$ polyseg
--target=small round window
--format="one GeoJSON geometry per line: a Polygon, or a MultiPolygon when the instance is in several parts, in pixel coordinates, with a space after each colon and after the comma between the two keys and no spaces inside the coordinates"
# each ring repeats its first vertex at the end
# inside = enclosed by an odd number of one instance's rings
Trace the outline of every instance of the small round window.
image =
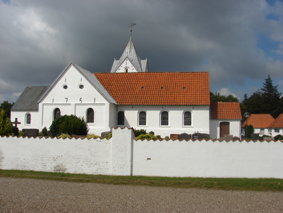
{"type": "Polygon", "coordinates": [[[82,85],[79,85],[79,88],[82,89],[84,88],[84,85],[80,84],[82,85]]]}
{"type": "Polygon", "coordinates": [[[69,87],[67,85],[63,85],[63,88],[66,89],[69,87]]]}

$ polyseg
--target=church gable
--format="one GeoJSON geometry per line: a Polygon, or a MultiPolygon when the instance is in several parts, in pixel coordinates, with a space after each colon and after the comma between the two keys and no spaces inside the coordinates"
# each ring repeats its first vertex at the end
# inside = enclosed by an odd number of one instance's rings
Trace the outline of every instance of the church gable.
{"type": "Polygon", "coordinates": [[[85,103],[104,102],[115,103],[115,101],[103,87],[93,74],[75,64],[70,63],[60,74],[45,93],[38,102],[53,103],[85,103]]]}

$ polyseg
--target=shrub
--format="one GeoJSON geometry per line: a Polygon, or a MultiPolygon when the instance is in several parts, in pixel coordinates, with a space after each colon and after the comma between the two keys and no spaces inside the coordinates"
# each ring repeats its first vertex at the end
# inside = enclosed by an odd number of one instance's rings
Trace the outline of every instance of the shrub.
{"type": "Polygon", "coordinates": [[[25,136],[25,133],[23,131],[19,131],[19,132],[18,136],[21,137],[25,136]]]}
{"type": "Polygon", "coordinates": [[[166,136],[165,139],[168,140],[170,139],[169,136],[166,136]]]}
{"type": "Polygon", "coordinates": [[[19,131],[17,127],[13,126],[12,127],[12,134],[13,132],[14,136],[17,136],[19,133],[19,131]]]}
{"type": "Polygon", "coordinates": [[[135,139],[144,139],[151,140],[155,140],[156,138],[154,135],[150,134],[141,134],[135,139]]]}
{"type": "Polygon", "coordinates": [[[274,140],[283,140],[283,136],[282,135],[278,135],[274,137],[274,140]]]}
{"type": "Polygon", "coordinates": [[[6,115],[4,111],[0,109],[0,136],[10,136],[12,133],[12,126],[9,119],[6,115]]]}
{"type": "Polygon", "coordinates": [[[99,136],[94,134],[89,134],[88,136],[87,134],[87,139],[91,139],[91,138],[95,139],[100,137],[99,136]]]}
{"type": "Polygon", "coordinates": [[[146,130],[142,129],[139,130],[135,129],[134,131],[135,133],[135,137],[137,137],[142,134],[146,134],[146,130]]]}
{"type": "Polygon", "coordinates": [[[67,139],[65,138],[70,138],[72,137],[68,134],[63,133],[61,134],[56,138],[60,138],[67,139]]]}
{"type": "Polygon", "coordinates": [[[45,126],[39,134],[39,136],[48,136],[47,128],[45,126]]]}
{"type": "Polygon", "coordinates": [[[156,135],[157,140],[158,139],[162,139],[160,135],[156,135]]]}
{"type": "Polygon", "coordinates": [[[106,139],[111,139],[112,137],[112,133],[109,133],[106,139]]]}
{"type": "Polygon", "coordinates": [[[84,120],[77,117],[73,115],[63,115],[65,116],[60,116],[60,117],[53,121],[50,127],[50,132],[54,135],[56,135],[64,133],[71,135],[87,135],[88,130],[86,122],[84,120]]]}

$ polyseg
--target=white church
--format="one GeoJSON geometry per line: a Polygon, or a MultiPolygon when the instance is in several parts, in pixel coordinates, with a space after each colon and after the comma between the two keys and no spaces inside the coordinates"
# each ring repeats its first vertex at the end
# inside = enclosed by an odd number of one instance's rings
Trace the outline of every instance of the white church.
{"type": "Polygon", "coordinates": [[[45,127],[49,128],[53,120],[62,115],[75,115],[86,120],[90,132],[99,135],[103,132],[110,131],[114,127],[131,127],[135,129],[144,129],[148,132],[153,131],[156,135],[167,136],[184,133],[193,134],[198,132],[209,134],[211,138],[219,138],[229,134],[236,137],[241,137],[241,115],[239,102],[229,103],[210,103],[209,72],[149,72],[147,59],[141,60],[138,55],[131,37],[119,60],[114,60],[110,73],[93,73],[73,63],[67,65],[50,86],[36,86],[26,87],[14,105],[11,110],[11,121],[18,121],[18,130],[29,129],[36,129],[40,131],[45,127]]]}

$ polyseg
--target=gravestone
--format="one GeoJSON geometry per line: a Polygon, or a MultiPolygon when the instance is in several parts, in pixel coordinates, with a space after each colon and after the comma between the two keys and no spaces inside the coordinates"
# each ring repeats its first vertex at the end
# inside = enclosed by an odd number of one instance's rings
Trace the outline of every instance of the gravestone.
{"type": "Polygon", "coordinates": [[[172,140],[178,139],[178,134],[170,134],[170,139],[174,139],[172,140]]]}
{"type": "Polygon", "coordinates": [[[263,137],[260,137],[259,134],[251,134],[251,140],[263,140],[263,137]]]}
{"type": "Polygon", "coordinates": [[[25,136],[32,137],[37,137],[39,133],[39,130],[37,129],[23,129],[22,131],[24,132],[25,136]]]}
{"type": "Polygon", "coordinates": [[[14,122],[11,122],[11,124],[15,124],[16,129],[17,128],[17,124],[21,124],[21,122],[18,122],[17,118],[16,117],[14,122]]]}
{"type": "Polygon", "coordinates": [[[223,135],[225,136],[221,139],[228,140],[233,140],[233,135],[223,135]]]}
{"type": "Polygon", "coordinates": [[[111,132],[112,131],[105,131],[107,132],[102,132],[101,135],[102,138],[107,138],[108,136],[111,132]]]}
{"type": "Polygon", "coordinates": [[[178,135],[178,139],[181,140],[186,139],[184,140],[188,140],[191,139],[191,135],[190,135],[186,133],[181,133],[183,134],[178,135]]]}
{"type": "Polygon", "coordinates": [[[156,134],[152,131],[151,131],[148,133],[153,135],[156,134]]]}
{"type": "Polygon", "coordinates": [[[210,139],[210,135],[208,134],[202,133],[198,135],[198,139],[200,140],[201,139],[209,140],[210,139]]]}

